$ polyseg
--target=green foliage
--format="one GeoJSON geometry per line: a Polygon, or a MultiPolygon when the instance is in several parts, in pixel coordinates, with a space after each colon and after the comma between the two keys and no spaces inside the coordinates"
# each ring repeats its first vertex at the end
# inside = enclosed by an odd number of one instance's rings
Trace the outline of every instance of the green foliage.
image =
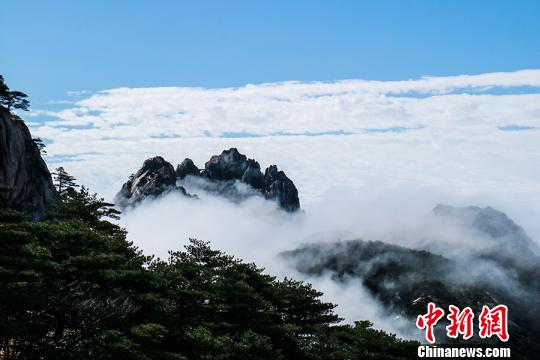
{"type": "Polygon", "coordinates": [[[13,213],[4,211],[0,215],[0,302],[0,344],[2,351],[11,353],[14,358],[71,358],[83,354],[89,354],[102,346],[105,334],[109,331],[118,329],[118,324],[126,321],[139,308],[133,293],[144,277],[143,265],[149,260],[126,242],[123,232],[90,225],[76,216],[67,216],[61,221],[29,222],[13,213]]]}
{"type": "Polygon", "coordinates": [[[371,329],[372,324],[368,321],[358,321],[353,325],[340,325],[324,329],[324,337],[325,341],[316,343],[311,349],[312,359],[323,359],[327,360],[340,359],[368,359],[393,360],[411,358],[416,358],[416,352],[419,344],[414,341],[406,341],[398,339],[395,335],[389,335],[380,330],[371,329]]]}
{"type": "Polygon", "coordinates": [[[0,104],[6,107],[10,111],[11,109],[28,110],[30,105],[27,94],[20,91],[14,91],[10,90],[4,80],[3,76],[0,74],[0,104]]]}
{"type": "Polygon", "coordinates": [[[303,283],[290,280],[278,281],[273,277],[265,274],[253,264],[246,264],[217,250],[212,250],[206,242],[193,239],[184,252],[172,252],[169,261],[154,261],[149,269],[160,279],[159,288],[167,304],[164,308],[166,323],[169,333],[166,343],[171,344],[171,351],[183,351],[190,359],[221,358],[232,358],[242,352],[260,358],[302,358],[307,344],[316,339],[319,329],[340,320],[332,311],[335,305],[318,300],[321,294],[303,283]]]}
{"type": "Polygon", "coordinates": [[[42,155],[43,154],[47,154],[47,151],[45,150],[46,146],[42,139],[38,137],[39,138],[33,138],[32,140],[42,155]]]}
{"type": "Polygon", "coordinates": [[[183,251],[171,252],[167,261],[146,257],[126,239],[126,231],[105,219],[119,214],[110,204],[90,194],[86,188],[63,187],[61,201],[45,221],[30,223],[22,212],[0,211],[0,357],[8,359],[340,359],[414,358],[417,344],[403,341],[379,331],[373,330],[367,322],[358,323],[354,326],[336,325],[340,320],[333,312],[334,305],[320,300],[322,294],[307,284],[289,279],[279,280],[264,273],[262,269],[211,248],[208,243],[193,238],[183,251]]]}
{"type": "Polygon", "coordinates": [[[65,197],[69,193],[73,193],[74,188],[78,187],[75,181],[75,177],[71,176],[63,167],[59,167],[50,175],[53,175],[53,179],[55,183],[57,190],[61,197],[65,197]]]}

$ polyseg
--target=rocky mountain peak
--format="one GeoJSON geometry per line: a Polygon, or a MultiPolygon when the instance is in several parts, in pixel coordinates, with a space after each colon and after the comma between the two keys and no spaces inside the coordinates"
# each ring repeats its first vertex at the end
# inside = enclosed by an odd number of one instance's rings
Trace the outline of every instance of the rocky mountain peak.
{"type": "Polygon", "coordinates": [[[246,156],[238,152],[237,148],[232,148],[228,150],[225,150],[219,155],[212,156],[209,161],[205,163],[204,176],[214,180],[234,180],[241,179],[248,165],[246,156]]]}
{"type": "Polygon", "coordinates": [[[244,171],[240,180],[256,189],[260,190],[264,190],[264,177],[261,171],[259,163],[252,159],[248,159],[246,162],[246,167],[244,171]]]}
{"type": "Polygon", "coordinates": [[[167,176],[171,175],[170,169],[174,174],[174,169],[172,165],[166,161],[160,156],[156,156],[148,159],[144,161],[142,168],[141,167],[140,172],[150,171],[163,174],[167,176]]]}
{"type": "Polygon", "coordinates": [[[179,180],[183,180],[185,177],[189,175],[194,176],[198,176],[200,175],[200,171],[196,165],[195,165],[191,159],[187,158],[182,162],[182,163],[177,166],[176,171],[176,175],[179,180]]]}
{"type": "Polygon", "coordinates": [[[275,165],[270,166],[263,175],[258,162],[242,154],[235,148],[231,148],[218,155],[214,155],[206,162],[203,170],[199,169],[191,159],[187,158],[174,169],[171,164],[160,157],[155,157],[145,161],[142,168],[129,179],[123,186],[117,197],[117,203],[121,206],[132,205],[148,197],[158,196],[173,189],[178,189],[187,195],[187,191],[184,186],[188,176],[194,177],[199,179],[196,185],[202,190],[229,198],[234,201],[240,201],[250,196],[258,195],[270,200],[276,201],[281,208],[290,212],[294,212],[300,208],[298,192],[293,182],[287,177],[283,171],[279,171],[275,165]],[[239,191],[235,184],[246,184],[251,191],[239,191]]]}
{"type": "Polygon", "coordinates": [[[132,206],[149,197],[156,197],[174,190],[178,190],[183,193],[187,194],[184,188],[176,186],[176,173],[173,166],[159,155],[145,160],[142,167],[135,174],[131,175],[129,179],[122,187],[116,197],[116,201],[119,206],[124,207],[132,206]]]}
{"type": "Polygon", "coordinates": [[[288,211],[296,211],[299,207],[299,203],[298,192],[293,182],[287,177],[283,171],[279,171],[276,165],[272,165],[265,170],[264,179],[265,196],[268,198],[276,199],[280,205],[288,211]]]}

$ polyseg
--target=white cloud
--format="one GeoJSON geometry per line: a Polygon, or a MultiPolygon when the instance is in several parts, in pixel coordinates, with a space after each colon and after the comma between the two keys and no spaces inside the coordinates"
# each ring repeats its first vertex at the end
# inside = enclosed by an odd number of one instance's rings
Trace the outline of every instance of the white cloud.
{"type": "Polygon", "coordinates": [[[360,193],[375,186],[380,189],[411,185],[426,186],[457,194],[466,194],[516,204],[518,208],[536,208],[540,202],[540,168],[536,163],[540,155],[540,93],[519,93],[515,88],[540,87],[540,70],[524,70],[508,73],[492,73],[470,76],[432,77],[403,81],[378,81],[350,80],[331,82],[290,82],[215,89],[170,87],[166,88],[121,88],[96,93],[61,111],[45,113],[57,119],[33,128],[34,135],[54,141],[48,146],[48,161],[51,165],[60,162],[82,182],[110,199],[128,176],[149,156],[162,155],[174,165],[189,156],[200,166],[212,155],[234,145],[264,166],[275,163],[286,171],[299,187],[302,202],[306,204],[324,195],[329,189],[337,187],[360,193]],[[499,128],[509,125],[533,127],[524,131],[503,131],[499,128]],[[503,95],[487,91],[488,88],[505,90],[503,95]]]}

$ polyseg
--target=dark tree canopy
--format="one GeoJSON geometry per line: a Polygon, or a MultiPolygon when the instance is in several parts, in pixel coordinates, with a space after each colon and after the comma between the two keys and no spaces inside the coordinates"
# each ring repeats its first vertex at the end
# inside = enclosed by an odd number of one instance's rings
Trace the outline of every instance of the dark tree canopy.
{"type": "Polygon", "coordinates": [[[0,96],[4,96],[9,90],[8,86],[5,83],[4,77],[1,74],[0,76],[0,96]]]}
{"type": "Polygon", "coordinates": [[[34,143],[37,147],[39,150],[41,154],[47,154],[47,151],[45,150],[46,146],[44,142],[41,138],[37,137],[39,138],[34,138],[32,139],[34,143]]]}
{"type": "Polygon", "coordinates": [[[4,80],[3,76],[0,74],[0,104],[7,108],[9,110],[15,109],[22,110],[28,110],[30,103],[27,94],[20,91],[14,91],[10,90],[4,80]]]}
{"type": "Polygon", "coordinates": [[[54,173],[52,173],[56,188],[58,192],[61,196],[65,195],[68,190],[78,187],[75,181],[75,177],[71,176],[63,167],[56,168],[54,173]]]}

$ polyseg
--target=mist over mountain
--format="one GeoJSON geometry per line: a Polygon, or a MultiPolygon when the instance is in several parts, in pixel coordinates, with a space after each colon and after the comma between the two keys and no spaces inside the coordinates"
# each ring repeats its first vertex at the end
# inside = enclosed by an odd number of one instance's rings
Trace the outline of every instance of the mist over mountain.
{"type": "Polygon", "coordinates": [[[0,12],[2,54],[0,68],[0,360],[411,360],[421,358],[512,358],[516,360],[540,360],[540,0],[506,1],[87,1],[3,1],[0,12]]]}
{"type": "MultiPolygon", "coordinates": [[[[503,213],[490,207],[480,208],[475,206],[461,207],[438,205],[432,211],[437,220],[465,228],[473,238],[487,240],[480,248],[468,248],[453,244],[457,251],[445,251],[443,242],[437,245],[437,239],[430,238],[432,245],[425,248],[439,249],[445,256],[420,248],[416,249],[394,245],[378,241],[354,240],[308,244],[280,254],[300,272],[314,277],[329,276],[336,281],[346,283],[356,278],[383,305],[388,313],[408,319],[412,328],[417,315],[423,313],[430,301],[446,309],[450,304],[463,308],[469,306],[478,314],[484,305],[495,306],[502,303],[509,307],[511,343],[515,350],[540,351],[537,341],[540,337],[539,315],[540,307],[540,258],[535,253],[537,246],[522,229],[503,213]]],[[[441,342],[451,341],[440,332],[441,342]]],[[[477,337],[475,342],[486,342],[477,337]]]]}
{"type": "MultiPolygon", "coordinates": [[[[357,318],[368,317],[379,327],[397,333],[401,336],[420,339],[420,333],[414,324],[415,316],[425,312],[427,303],[432,301],[443,307],[451,304],[462,307],[470,306],[477,312],[483,305],[494,306],[504,302],[510,309],[512,347],[518,351],[534,346],[539,333],[537,329],[540,261],[535,253],[536,243],[523,229],[504,213],[489,207],[439,205],[423,214],[422,208],[427,202],[436,203],[437,195],[424,193],[425,198],[415,204],[406,202],[398,193],[388,193],[385,197],[375,192],[372,197],[329,196],[294,215],[278,211],[260,197],[251,197],[241,202],[232,202],[215,193],[200,191],[200,201],[191,201],[184,196],[172,193],[145,203],[125,212],[121,224],[130,230],[130,239],[147,251],[165,257],[166,250],[181,244],[185,238],[196,235],[211,241],[217,248],[236,253],[245,260],[261,264],[270,273],[304,279],[323,291],[326,299],[338,304],[336,312],[350,322],[357,318]]],[[[447,334],[440,334],[438,339],[444,341],[447,334]]]]}
{"type": "MultiPolygon", "coordinates": [[[[510,328],[514,349],[536,349],[535,341],[540,335],[538,324],[540,288],[540,263],[537,243],[517,224],[504,213],[490,207],[436,205],[426,223],[402,240],[394,233],[382,241],[362,240],[335,241],[337,239],[353,239],[347,226],[338,225],[337,219],[313,212],[298,212],[300,205],[297,189],[293,182],[273,164],[262,173],[259,163],[241,154],[235,147],[211,157],[200,170],[191,159],[186,159],[175,168],[160,156],[147,159],[139,170],[130,177],[116,197],[117,204],[127,212],[121,221],[130,231],[129,238],[149,253],[161,254],[180,245],[168,242],[166,238],[184,240],[192,236],[208,239],[225,249],[262,264],[272,272],[284,276],[294,276],[311,282],[325,291],[325,297],[340,304],[337,312],[349,321],[359,317],[370,316],[377,325],[408,337],[415,337],[413,320],[431,301],[443,307],[453,304],[460,307],[471,306],[477,313],[483,305],[494,306],[502,302],[510,308],[510,328]],[[145,244],[150,237],[153,244],[151,249],[145,244]],[[150,223],[157,225],[161,230],[149,227],[150,223]],[[145,230],[134,225],[135,219],[145,230]],[[197,228],[195,217],[201,219],[197,228]],[[355,306],[366,307],[359,311],[355,306]]],[[[24,123],[5,111],[1,126],[6,145],[3,149],[3,176],[17,191],[3,192],[4,208],[29,211],[33,220],[44,218],[47,209],[58,197],[50,175],[24,123]],[[15,168],[26,170],[13,177],[15,168]],[[14,158],[16,152],[29,155],[14,158]]]]}
{"type": "Polygon", "coordinates": [[[457,207],[439,204],[433,209],[433,213],[443,221],[453,223],[466,229],[480,236],[489,240],[484,251],[497,252],[494,256],[501,258],[505,256],[511,257],[520,256],[527,258],[535,254],[539,255],[540,247],[529,236],[522,227],[518,225],[504,213],[491,207],[481,208],[477,206],[457,207]]]}

